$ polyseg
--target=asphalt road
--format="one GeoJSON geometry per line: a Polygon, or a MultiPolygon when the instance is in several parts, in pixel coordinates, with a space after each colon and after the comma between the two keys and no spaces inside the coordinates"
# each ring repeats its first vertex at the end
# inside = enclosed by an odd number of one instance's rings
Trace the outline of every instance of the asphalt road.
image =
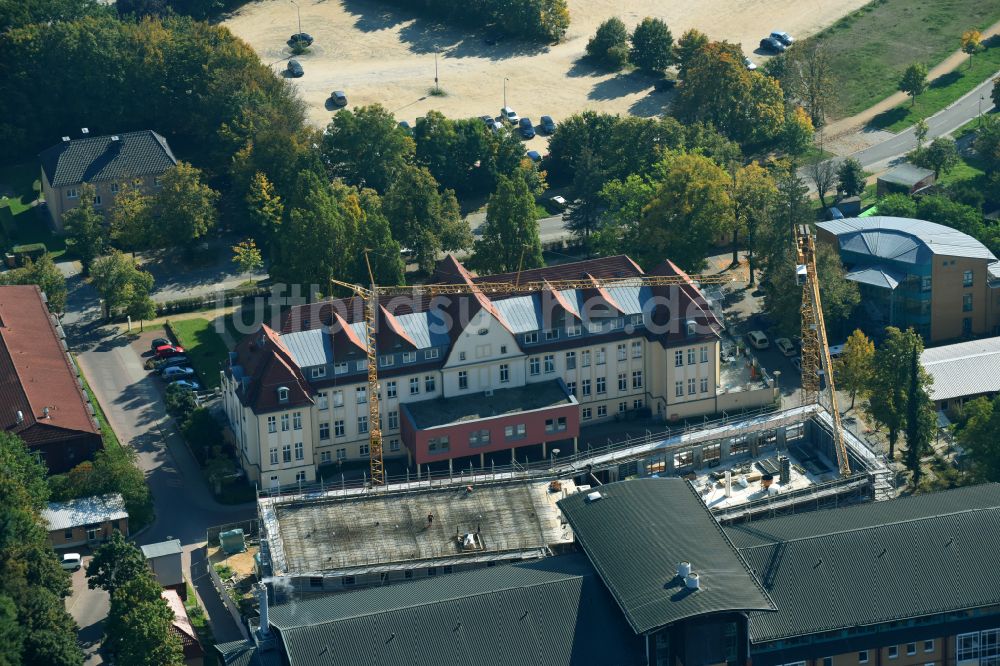
{"type": "MultiPolygon", "coordinates": [[[[542,244],[556,242],[570,238],[572,235],[565,227],[562,214],[539,219],[539,234],[542,244]]],[[[474,238],[479,239],[482,234],[486,216],[485,210],[471,213],[465,217],[470,225],[474,238]]]]}
{"type": "Polygon", "coordinates": [[[102,657],[99,652],[103,631],[103,622],[109,612],[110,602],[108,593],[100,589],[88,589],[85,570],[92,558],[85,547],[64,552],[79,552],[84,555],[82,560],[83,566],[78,570],[71,573],[71,595],[65,599],[66,608],[79,627],[78,639],[85,654],[84,666],[91,666],[102,663],[102,657]]]}

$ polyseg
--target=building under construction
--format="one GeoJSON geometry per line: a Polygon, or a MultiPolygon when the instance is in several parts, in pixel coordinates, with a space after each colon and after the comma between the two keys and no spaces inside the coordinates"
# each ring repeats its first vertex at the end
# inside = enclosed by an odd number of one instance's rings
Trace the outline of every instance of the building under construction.
{"type": "Polygon", "coordinates": [[[326,593],[364,586],[389,584],[507,562],[546,557],[572,548],[574,537],[556,502],[573,493],[591,491],[600,484],[634,477],[679,476],[689,480],[718,521],[727,524],[851,503],[887,499],[893,495],[886,463],[849,432],[844,433],[852,474],[840,475],[832,435],[833,421],[828,412],[816,404],[711,424],[663,437],[652,436],[560,459],[556,465],[543,468],[509,468],[476,475],[352,490],[309,487],[290,495],[260,496],[261,556],[264,577],[274,582],[277,592],[326,593]]]}

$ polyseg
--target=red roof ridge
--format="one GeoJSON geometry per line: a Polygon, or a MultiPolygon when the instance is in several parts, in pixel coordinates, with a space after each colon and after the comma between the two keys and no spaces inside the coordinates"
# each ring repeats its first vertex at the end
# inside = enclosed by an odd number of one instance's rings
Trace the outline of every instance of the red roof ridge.
{"type": "Polygon", "coordinates": [[[417,345],[398,321],[395,316],[386,309],[383,305],[378,305],[383,317],[383,318],[394,334],[406,341],[412,348],[417,348],[417,345]]]}
{"type": "Polygon", "coordinates": [[[550,282],[546,279],[543,279],[543,283],[547,289],[562,309],[571,315],[582,321],[582,318],[578,312],[571,308],[569,303],[562,294],[558,290],[554,289],[550,282]]]}
{"type": "Polygon", "coordinates": [[[586,273],[586,277],[591,281],[598,293],[610,306],[614,308],[620,313],[624,314],[624,310],[620,304],[612,297],[605,287],[602,286],[600,282],[589,273],[586,273]]]}

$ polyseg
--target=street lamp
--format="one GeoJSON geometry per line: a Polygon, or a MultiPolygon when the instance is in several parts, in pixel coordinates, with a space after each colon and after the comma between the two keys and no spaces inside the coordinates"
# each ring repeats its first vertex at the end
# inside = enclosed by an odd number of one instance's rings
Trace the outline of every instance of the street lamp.
{"type": "Polygon", "coordinates": [[[289,0],[296,8],[297,12],[298,26],[298,33],[296,34],[301,34],[302,30],[301,25],[301,19],[300,8],[298,4],[295,0],[289,0]]]}
{"type": "Polygon", "coordinates": [[[985,94],[981,94],[978,101],[978,118],[979,118],[977,126],[981,126],[982,122],[982,105],[985,98],[985,94]]]}
{"type": "Polygon", "coordinates": [[[503,81],[503,107],[505,108],[507,107],[506,88],[507,86],[508,78],[505,77],[503,81]]]}
{"type": "Polygon", "coordinates": [[[438,69],[438,54],[439,53],[435,52],[435,75],[434,79],[435,87],[435,92],[440,90],[439,86],[438,69]]]}

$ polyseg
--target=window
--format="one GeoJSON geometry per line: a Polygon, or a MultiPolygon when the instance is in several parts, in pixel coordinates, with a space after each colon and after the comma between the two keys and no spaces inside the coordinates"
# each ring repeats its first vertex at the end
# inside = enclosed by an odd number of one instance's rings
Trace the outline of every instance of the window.
{"type": "Polygon", "coordinates": [[[284,444],[282,448],[282,458],[283,462],[287,463],[291,462],[291,444],[284,444]]]}
{"type": "Polygon", "coordinates": [[[675,397],[683,397],[684,393],[683,380],[679,380],[675,382],[675,397]]]}
{"type": "Polygon", "coordinates": [[[696,378],[688,378],[688,394],[693,396],[696,392],[696,378]]]}
{"type": "Polygon", "coordinates": [[[289,389],[285,387],[279,387],[277,390],[279,402],[287,402],[289,399],[289,389]]]}
{"type": "Polygon", "coordinates": [[[632,358],[641,358],[643,354],[642,341],[633,341],[631,344],[631,354],[632,358]]]}
{"type": "Polygon", "coordinates": [[[624,373],[618,373],[618,391],[627,391],[628,389],[627,375],[624,373]]]}
{"type": "Polygon", "coordinates": [[[916,654],[916,644],[917,643],[913,642],[906,645],[906,653],[908,656],[912,656],[916,654]]]}
{"type": "Polygon", "coordinates": [[[923,641],[923,649],[925,653],[933,652],[935,648],[935,641],[932,639],[923,641]]]}
{"type": "Polygon", "coordinates": [[[379,357],[379,363],[380,367],[388,367],[394,365],[394,357],[390,355],[386,355],[379,357]]]}
{"type": "Polygon", "coordinates": [[[398,439],[391,439],[389,444],[390,452],[398,452],[400,447],[400,443],[398,439]]]}
{"type": "Polygon", "coordinates": [[[314,379],[321,378],[326,376],[326,367],[315,367],[311,369],[311,378],[314,379]]]}
{"type": "Polygon", "coordinates": [[[576,352],[572,351],[566,353],[565,358],[565,364],[566,370],[572,370],[576,368],[576,352]]]}
{"type": "Polygon", "coordinates": [[[509,364],[500,364],[499,369],[499,379],[500,383],[505,383],[509,382],[509,364]]]}
{"type": "Polygon", "coordinates": [[[436,380],[435,376],[431,375],[426,375],[424,379],[425,387],[425,391],[429,393],[433,393],[436,389],[436,380]]]}
{"type": "Polygon", "coordinates": [[[581,382],[581,392],[582,396],[586,397],[591,395],[591,379],[583,379],[581,382]]]}
{"type": "Polygon", "coordinates": [[[319,440],[330,440],[330,423],[319,423],[319,440]]]}
{"type": "Polygon", "coordinates": [[[275,415],[267,417],[268,431],[270,433],[275,433],[277,430],[277,424],[275,415]]]}
{"type": "Polygon", "coordinates": [[[567,382],[566,384],[568,392],[572,395],[576,395],[576,382],[567,382]]]}
{"type": "Polygon", "coordinates": [[[641,399],[637,399],[633,401],[633,409],[637,410],[642,408],[643,406],[643,400],[641,399]]]}
{"type": "Polygon", "coordinates": [[[370,455],[370,443],[366,442],[359,445],[359,456],[365,457],[370,455]]]}
{"type": "Polygon", "coordinates": [[[420,381],[418,377],[412,377],[409,381],[409,391],[410,395],[416,395],[420,393],[420,381]]]}
{"type": "Polygon", "coordinates": [[[407,579],[412,579],[413,577],[413,570],[405,570],[404,573],[404,578],[407,579]]]}
{"type": "Polygon", "coordinates": [[[858,663],[863,664],[868,663],[869,659],[869,654],[868,650],[858,651],[858,663]]]}
{"type": "Polygon", "coordinates": [[[367,360],[359,360],[355,362],[355,369],[359,372],[367,370],[367,360]]]}
{"type": "Polygon", "coordinates": [[[367,387],[363,386],[356,388],[356,404],[365,404],[367,401],[367,387]]]}
{"type": "Polygon", "coordinates": [[[529,359],[529,374],[534,376],[540,374],[540,358],[534,357],[529,359]]]}
{"type": "Polygon", "coordinates": [[[368,415],[362,415],[357,417],[357,429],[359,434],[364,434],[368,432],[369,425],[368,422],[368,415]]]}
{"type": "Polygon", "coordinates": [[[430,576],[435,576],[437,573],[436,567],[429,567],[427,570],[427,575],[430,576]]]}
{"type": "Polygon", "coordinates": [[[94,207],[98,207],[102,205],[102,199],[101,195],[97,194],[94,198],[94,207]]]}
{"type": "Polygon", "coordinates": [[[523,339],[524,343],[529,344],[538,343],[538,336],[537,332],[528,333],[524,334],[523,339]]]}
{"type": "Polygon", "coordinates": [[[687,365],[691,365],[695,364],[696,355],[696,351],[693,347],[687,350],[687,365]]]}
{"type": "Polygon", "coordinates": [[[703,345],[700,349],[700,362],[704,363],[709,361],[708,352],[708,347],[703,345]]]}
{"type": "Polygon", "coordinates": [[[700,381],[700,393],[707,393],[708,391],[708,379],[706,378],[701,378],[700,381]]]}
{"type": "Polygon", "coordinates": [[[295,459],[300,461],[304,459],[304,445],[301,441],[294,444],[295,455],[295,459]]]}
{"type": "Polygon", "coordinates": [[[590,367],[591,363],[591,352],[588,350],[581,352],[581,367],[590,367]]]}
{"type": "Polygon", "coordinates": [[[627,402],[622,401],[618,405],[618,411],[619,413],[623,413],[627,411],[627,402]]]}
{"type": "Polygon", "coordinates": [[[544,356],[544,370],[546,374],[555,372],[554,355],[552,354],[548,354],[544,356]]]}
{"type": "Polygon", "coordinates": [[[484,446],[490,444],[490,431],[487,429],[482,429],[480,430],[472,431],[469,435],[469,444],[473,447],[484,446]]]}
{"type": "Polygon", "coordinates": [[[348,372],[348,363],[346,362],[335,363],[334,368],[335,374],[344,374],[348,372]]]}
{"type": "Polygon", "coordinates": [[[331,463],[331,451],[326,450],[320,452],[320,457],[321,463],[331,463]]]}
{"type": "Polygon", "coordinates": [[[606,405],[601,405],[597,407],[597,418],[602,418],[607,416],[607,409],[606,405]]]}
{"type": "Polygon", "coordinates": [[[468,389],[468,375],[467,371],[459,371],[458,376],[458,386],[459,390],[464,390],[468,389]]]}
{"type": "Polygon", "coordinates": [[[387,398],[397,398],[397,381],[386,381],[386,392],[387,398]]]}
{"type": "Polygon", "coordinates": [[[625,361],[627,358],[627,348],[625,344],[617,344],[617,361],[625,361]]]}
{"type": "Polygon", "coordinates": [[[549,329],[545,331],[545,340],[555,340],[559,338],[559,329],[549,329]]]}
{"type": "Polygon", "coordinates": [[[887,648],[887,655],[889,659],[896,659],[898,656],[898,646],[892,645],[887,648]]]}
{"type": "Polygon", "coordinates": [[[284,413],[281,417],[281,429],[283,432],[289,430],[289,415],[284,413]]]}
{"type": "Polygon", "coordinates": [[[279,465],[279,456],[277,447],[270,447],[270,461],[271,465],[279,465]]]}
{"type": "Polygon", "coordinates": [[[439,350],[435,348],[429,349],[424,352],[424,356],[426,360],[438,359],[439,355],[439,350]]]}
{"type": "Polygon", "coordinates": [[[632,389],[641,389],[643,386],[643,374],[642,370],[637,370],[632,372],[632,389]]]}
{"type": "Polygon", "coordinates": [[[318,395],[318,409],[321,411],[327,410],[329,405],[328,404],[328,396],[326,392],[320,392],[318,395]]]}
{"type": "Polygon", "coordinates": [[[822,665],[820,666],[833,666],[833,658],[831,657],[824,657],[822,660],[822,665]]]}
{"type": "Polygon", "coordinates": [[[971,312],[973,309],[973,294],[964,294],[962,298],[962,312],[971,312]]]}
{"type": "Polygon", "coordinates": [[[591,408],[587,407],[589,408],[583,408],[582,413],[582,419],[585,420],[591,420],[592,416],[592,413],[591,408]]]}
{"type": "Polygon", "coordinates": [[[969,270],[963,272],[963,287],[973,287],[973,271],[969,270]]]}
{"type": "Polygon", "coordinates": [[[923,276],[921,279],[921,291],[926,292],[931,291],[932,287],[932,281],[931,276],[923,276]]]}
{"type": "Polygon", "coordinates": [[[403,363],[412,363],[416,361],[416,352],[412,351],[410,352],[403,352],[402,357],[403,363]]]}
{"type": "Polygon", "coordinates": [[[545,424],[545,431],[548,433],[565,431],[567,426],[565,417],[559,417],[556,419],[546,419],[545,424]]]}
{"type": "Polygon", "coordinates": [[[606,360],[606,353],[604,348],[601,348],[596,351],[596,364],[601,365],[605,364],[606,360]]]}
{"type": "Polygon", "coordinates": [[[596,390],[597,394],[606,394],[606,380],[604,377],[596,378],[596,390]]]}
{"type": "Polygon", "coordinates": [[[342,407],[344,403],[343,392],[339,390],[333,392],[333,407],[342,407]]]}
{"type": "Polygon", "coordinates": [[[449,574],[452,573],[453,569],[453,565],[444,565],[442,568],[442,572],[445,574],[449,574]]]}
{"type": "Polygon", "coordinates": [[[389,429],[393,430],[399,428],[399,411],[390,411],[388,414],[388,425],[389,429]]]}
{"type": "Polygon", "coordinates": [[[504,432],[506,441],[515,440],[526,438],[526,424],[515,424],[517,425],[506,426],[504,432]]]}
{"type": "Polygon", "coordinates": [[[78,190],[75,188],[71,188],[67,190],[67,198],[72,199],[78,198],[78,190]]]}
{"type": "Polygon", "coordinates": [[[675,367],[683,367],[683,350],[675,350],[675,367]]]}
{"type": "Polygon", "coordinates": [[[579,322],[572,323],[568,323],[566,326],[567,336],[570,337],[575,337],[581,335],[582,332],[582,328],[579,322]]]}
{"type": "Polygon", "coordinates": [[[293,415],[293,430],[302,430],[302,412],[294,412],[293,415]]]}
{"type": "Polygon", "coordinates": [[[346,459],[346,448],[337,448],[336,451],[336,458],[338,461],[342,461],[346,459]]]}
{"type": "Polygon", "coordinates": [[[461,361],[465,361],[466,359],[466,352],[463,351],[459,353],[459,360],[461,361]]]}
{"type": "Polygon", "coordinates": [[[64,538],[67,539],[72,539],[73,537],[73,530],[74,529],[70,528],[64,531],[64,538]]]}
{"type": "Polygon", "coordinates": [[[428,451],[432,452],[439,451],[443,452],[449,450],[449,436],[442,436],[435,438],[430,438],[428,441],[428,451]]]}
{"type": "Polygon", "coordinates": [[[342,584],[345,586],[353,586],[355,583],[355,576],[346,576],[342,578],[342,584]]]}
{"type": "Polygon", "coordinates": [[[119,185],[116,183],[111,183],[110,186],[110,190],[112,194],[117,194],[119,191],[119,185]]]}
{"type": "Polygon", "coordinates": [[[334,433],[335,437],[340,438],[345,436],[345,420],[334,420],[334,433]]]}

